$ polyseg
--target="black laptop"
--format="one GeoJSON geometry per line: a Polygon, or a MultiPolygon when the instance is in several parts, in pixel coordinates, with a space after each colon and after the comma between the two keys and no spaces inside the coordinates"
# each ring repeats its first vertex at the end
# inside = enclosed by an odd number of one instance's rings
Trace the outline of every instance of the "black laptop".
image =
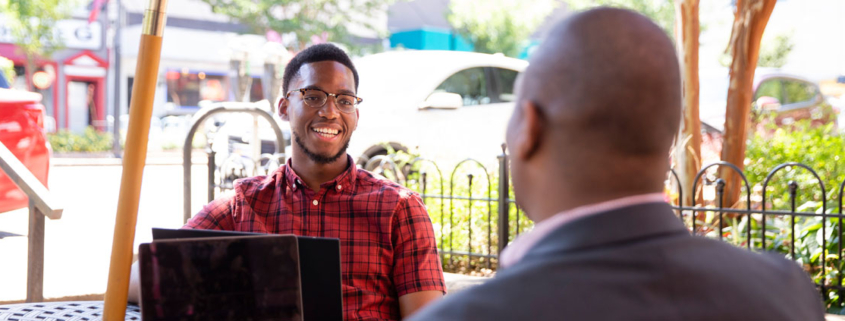
{"type": "MultiPolygon", "coordinates": [[[[342,320],[343,316],[341,281],[340,243],[338,239],[208,230],[170,229],[153,228],[153,243],[143,244],[140,251],[142,282],[142,314],[147,306],[150,314],[166,315],[160,311],[168,306],[161,304],[168,296],[182,297],[186,295],[182,289],[192,287],[205,294],[193,299],[203,301],[205,309],[212,311],[224,304],[232,305],[220,311],[233,311],[250,314],[231,317],[217,314],[216,319],[247,320],[342,320]],[[234,302],[217,300],[215,296],[240,297],[234,302]],[[208,279],[221,279],[220,273],[228,273],[221,278],[227,282],[215,282],[208,279]],[[161,277],[167,273],[182,277],[161,277]],[[158,283],[147,281],[154,278],[158,283]],[[186,278],[185,274],[193,275],[186,278]]],[[[200,307],[181,299],[182,304],[191,306],[173,310],[175,318],[149,318],[149,320],[185,320],[184,316],[199,312],[200,307]]]]}

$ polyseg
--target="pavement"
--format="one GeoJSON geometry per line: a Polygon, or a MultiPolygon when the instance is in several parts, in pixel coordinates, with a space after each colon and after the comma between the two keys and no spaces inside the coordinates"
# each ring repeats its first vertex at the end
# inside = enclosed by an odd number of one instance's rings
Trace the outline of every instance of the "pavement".
{"type": "MultiPolygon", "coordinates": [[[[107,158],[87,159],[75,158],[71,159],[53,158],[48,184],[51,192],[64,206],[63,217],[58,220],[46,220],[45,232],[44,295],[46,299],[82,296],[105,293],[122,168],[120,159],[107,158]]],[[[144,173],[134,248],[139,244],[152,241],[151,227],[177,228],[182,226],[183,187],[181,158],[165,157],[160,158],[150,157],[144,173]]],[[[21,301],[26,297],[28,210],[25,208],[0,214],[0,231],[22,235],[18,237],[13,236],[0,239],[0,302],[21,301]]],[[[195,164],[192,168],[192,212],[197,212],[206,202],[206,164],[195,164]]],[[[194,157],[195,162],[204,162],[204,154],[200,153],[200,157],[194,157]]]]}

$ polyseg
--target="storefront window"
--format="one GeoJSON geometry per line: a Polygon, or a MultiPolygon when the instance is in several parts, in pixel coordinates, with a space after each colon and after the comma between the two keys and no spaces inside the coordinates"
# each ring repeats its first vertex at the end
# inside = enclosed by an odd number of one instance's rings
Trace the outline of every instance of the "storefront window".
{"type": "Polygon", "coordinates": [[[190,106],[198,106],[199,101],[206,100],[218,102],[227,100],[228,79],[225,75],[209,74],[203,72],[171,71],[166,72],[167,88],[167,101],[183,107],[190,106]]]}

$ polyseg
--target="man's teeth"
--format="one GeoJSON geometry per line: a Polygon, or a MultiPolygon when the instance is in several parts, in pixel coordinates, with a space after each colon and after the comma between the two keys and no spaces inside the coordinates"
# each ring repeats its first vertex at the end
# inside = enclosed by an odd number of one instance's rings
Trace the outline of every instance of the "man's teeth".
{"type": "Polygon", "coordinates": [[[337,135],[339,131],[335,129],[325,128],[312,128],[312,131],[316,132],[325,136],[326,135],[337,135]]]}

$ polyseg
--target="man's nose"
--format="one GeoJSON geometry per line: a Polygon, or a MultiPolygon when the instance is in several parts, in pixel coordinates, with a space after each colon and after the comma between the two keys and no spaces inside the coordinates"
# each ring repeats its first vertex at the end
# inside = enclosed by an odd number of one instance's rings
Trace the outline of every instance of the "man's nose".
{"type": "Polygon", "coordinates": [[[334,119],[339,117],[340,112],[338,107],[337,102],[335,97],[329,96],[325,104],[319,109],[318,114],[320,116],[329,119],[334,119]]]}

